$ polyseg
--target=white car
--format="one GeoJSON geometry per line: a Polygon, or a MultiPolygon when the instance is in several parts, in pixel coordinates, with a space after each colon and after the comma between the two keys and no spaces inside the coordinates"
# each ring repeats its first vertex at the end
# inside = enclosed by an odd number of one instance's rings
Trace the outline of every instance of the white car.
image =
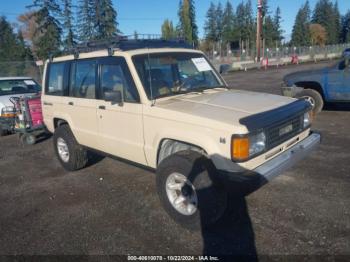
{"type": "Polygon", "coordinates": [[[15,113],[14,105],[10,100],[11,97],[22,97],[26,95],[30,95],[41,92],[41,88],[39,84],[33,79],[29,77],[0,77],[0,111],[1,115],[0,116],[0,136],[7,134],[12,132],[14,123],[15,113]]]}

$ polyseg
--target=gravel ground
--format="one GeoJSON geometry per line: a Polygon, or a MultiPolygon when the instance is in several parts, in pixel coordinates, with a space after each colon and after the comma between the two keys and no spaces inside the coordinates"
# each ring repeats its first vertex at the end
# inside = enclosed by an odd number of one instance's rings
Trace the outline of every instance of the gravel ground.
{"type": "MultiPolygon", "coordinates": [[[[324,135],[322,144],[313,155],[267,185],[245,197],[232,197],[229,211],[212,229],[195,232],[187,231],[170,220],[162,208],[156,194],[154,174],[134,166],[115,160],[104,158],[84,169],[74,173],[65,172],[54,155],[51,138],[31,147],[24,147],[20,145],[16,136],[0,137],[0,254],[24,254],[28,255],[65,254],[75,255],[124,254],[140,255],[229,254],[248,254],[262,258],[266,255],[350,255],[350,118],[350,108],[331,105],[318,116],[313,127],[324,135]]],[[[284,75],[293,71],[325,66],[325,64],[312,65],[308,64],[283,68],[233,73],[225,76],[228,83],[235,88],[265,92],[278,93],[284,75]]]]}

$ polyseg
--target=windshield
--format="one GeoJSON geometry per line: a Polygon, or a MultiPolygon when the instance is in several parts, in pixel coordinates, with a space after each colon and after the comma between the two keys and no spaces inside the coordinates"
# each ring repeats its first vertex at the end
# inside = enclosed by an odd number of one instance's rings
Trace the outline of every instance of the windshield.
{"type": "Polygon", "coordinates": [[[23,80],[0,80],[0,96],[5,95],[12,95],[28,93],[37,93],[41,91],[40,87],[34,80],[30,79],[24,79],[26,80],[21,79],[23,80]]]}
{"type": "Polygon", "coordinates": [[[224,84],[217,75],[212,67],[204,56],[198,53],[185,53],[175,52],[173,53],[161,53],[141,55],[137,55],[133,57],[133,61],[146,92],[149,99],[170,96],[178,94],[191,92],[220,87],[224,87],[224,84]]]}

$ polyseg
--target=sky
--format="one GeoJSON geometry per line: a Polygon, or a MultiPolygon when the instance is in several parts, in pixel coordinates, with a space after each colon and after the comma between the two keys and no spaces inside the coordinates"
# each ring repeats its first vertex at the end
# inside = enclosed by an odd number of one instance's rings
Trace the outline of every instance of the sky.
{"type": "MultiPolygon", "coordinates": [[[[119,24],[119,28],[124,35],[132,35],[135,30],[141,34],[160,34],[160,28],[163,21],[168,18],[176,25],[178,20],[177,13],[179,0],[112,0],[118,13],[117,20],[119,24]]],[[[291,34],[296,14],[300,6],[307,0],[269,0],[270,11],[273,14],[278,5],[281,8],[283,21],[282,26],[286,38],[289,39],[291,34]]],[[[0,0],[0,15],[4,15],[12,22],[16,22],[16,17],[20,14],[26,11],[26,6],[31,4],[32,0],[0,0]]],[[[205,16],[210,4],[210,0],[195,0],[196,14],[196,18],[199,29],[199,36],[203,37],[203,29],[205,21],[205,16]]],[[[350,0],[338,0],[340,12],[343,14],[350,9],[350,0]]],[[[235,9],[239,3],[246,0],[229,0],[233,5],[235,9]]],[[[310,5],[313,8],[317,0],[310,0],[310,5]]],[[[221,0],[223,6],[227,0],[221,0]]],[[[213,0],[216,5],[220,0],[213,0]]],[[[252,0],[254,5],[257,0],[252,0]]]]}

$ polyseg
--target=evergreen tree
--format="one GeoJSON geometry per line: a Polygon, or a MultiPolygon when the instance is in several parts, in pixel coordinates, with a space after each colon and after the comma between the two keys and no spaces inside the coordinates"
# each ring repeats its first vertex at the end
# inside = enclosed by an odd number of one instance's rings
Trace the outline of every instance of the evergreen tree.
{"type": "Polygon", "coordinates": [[[247,36],[248,34],[248,38],[246,41],[246,48],[249,49],[254,43],[255,45],[256,33],[256,24],[255,20],[253,16],[253,9],[251,0],[247,0],[247,2],[245,6],[245,15],[246,25],[248,29],[247,36]]]}
{"type": "Polygon", "coordinates": [[[198,27],[196,21],[195,0],[190,0],[189,3],[189,13],[191,24],[191,28],[192,40],[195,46],[198,46],[198,40],[199,42],[198,33],[198,27]]]}
{"type": "Polygon", "coordinates": [[[272,47],[276,45],[275,40],[275,30],[273,18],[269,15],[266,15],[264,19],[263,33],[263,37],[265,41],[265,47],[272,47]]]}
{"type": "Polygon", "coordinates": [[[176,34],[172,21],[166,19],[162,25],[161,29],[162,33],[162,38],[167,40],[172,39],[176,37],[176,34]]]}
{"type": "Polygon", "coordinates": [[[216,7],[212,1],[206,15],[206,19],[204,27],[205,35],[206,40],[211,42],[215,42],[216,43],[219,39],[217,34],[217,30],[216,7]]]}
{"type": "Polygon", "coordinates": [[[310,33],[309,29],[310,21],[311,10],[310,9],[309,1],[306,1],[306,2],[299,10],[297,14],[293,28],[292,35],[291,44],[295,46],[306,46],[311,44],[310,33]]]}
{"type": "Polygon", "coordinates": [[[263,38],[265,41],[265,47],[269,47],[273,45],[274,43],[274,39],[273,41],[275,31],[274,28],[274,22],[270,14],[268,3],[268,1],[267,0],[263,0],[262,4],[263,22],[263,38]]]}
{"type": "Polygon", "coordinates": [[[21,30],[19,30],[17,36],[17,40],[18,50],[17,52],[21,59],[21,60],[25,61],[29,61],[33,60],[33,56],[31,51],[29,47],[27,45],[24,40],[23,34],[21,30]]]}
{"type": "Polygon", "coordinates": [[[113,6],[113,4],[111,0],[95,0],[94,3],[95,16],[94,19],[95,32],[94,39],[101,39],[110,38],[116,36],[119,32],[117,28],[118,23],[117,23],[116,19],[117,17],[117,13],[113,6]]]}
{"type": "Polygon", "coordinates": [[[179,23],[177,27],[177,31],[179,36],[183,37],[187,42],[193,44],[197,46],[198,44],[198,28],[196,24],[195,13],[195,9],[194,0],[180,0],[179,5],[178,15],[179,19],[179,23]]]}
{"type": "Polygon", "coordinates": [[[36,57],[43,60],[49,57],[50,54],[56,53],[60,51],[61,43],[61,29],[58,25],[56,19],[50,15],[48,8],[44,7],[35,13],[36,18],[36,22],[38,26],[33,43],[34,48],[36,57]]]}
{"type": "Polygon", "coordinates": [[[94,6],[94,0],[81,0],[79,1],[78,10],[78,17],[77,21],[78,36],[79,41],[84,42],[88,41],[93,38],[94,38],[94,31],[95,33],[94,24],[95,11],[94,6]]]}
{"type": "Polygon", "coordinates": [[[0,60],[3,61],[11,61],[12,58],[13,60],[13,54],[17,54],[16,46],[17,47],[16,37],[10,24],[3,15],[1,18],[0,16],[0,60]]]}
{"type": "Polygon", "coordinates": [[[56,0],[33,0],[33,4],[28,6],[28,8],[32,8],[33,7],[41,9],[42,8],[46,8],[49,12],[52,17],[53,15],[53,17],[61,14],[61,10],[59,5],[56,0]]]}
{"type": "Polygon", "coordinates": [[[228,1],[227,1],[224,9],[222,22],[223,26],[222,29],[222,33],[223,43],[226,44],[227,44],[235,40],[235,33],[236,35],[235,28],[235,15],[234,13],[232,4],[228,1]]]}
{"type": "Polygon", "coordinates": [[[222,42],[223,26],[223,11],[221,2],[219,2],[217,6],[215,11],[216,25],[217,28],[216,29],[217,38],[220,43],[222,42]]]}
{"type": "Polygon", "coordinates": [[[350,9],[342,18],[342,22],[341,24],[342,28],[341,33],[341,39],[343,43],[347,43],[350,42],[350,9]]]}
{"type": "Polygon", "coordinates": [[[284,37],[283,36],[284,31],[283,30],[281,26],[282,19],[281,12],[281,11],[280,7],[277,7],[273,20],[274,33],[273,37],[273,41],[275,41],[276,45],[276,46],[281,45],[281,43],[284,37]]]}
{"type": "Polygon", "coordinates": [[[183,1],[181,0],[179,0],[178,10],[177,14],[179,21],[176,27],[176,33],[178,37],[184,38],[184,33],[182,25],[184,24],[183,15],[182,16],[183,8],[183,1]]]}
{"type": "Polygon", "coordinates": [[[326,30],[328,37],[327,45],[328,44],[334,44],[338,43],[339,38],[340,26],[339,17],[340,19],[339,11],[337,10],[338,14],[335,13],[335,8],[333,4],[330,0],[319,0],[316,4],[313,15],[312,22],[313,23],[322,25],[326,30]]]}
{"type": "Polygon", "coordinates": [[[32,59],[31,54],[29,48],[25,44],[21,31],[17,34],[14,33],[12,28],[10,24],[5,17],[0,17],[0,75],[4,76],[7,75],[21,75],[25,74],[26,65],[24,61],[32,59]]]}
{"type": "Polygon", "coordinates": [[[61,11],[59,6],[55,0],[33,0],[33,5],[29,7],[34,7],[39,9],[33,14],[35,16],[37,27],[34,33],[34,38],[32,43],[36,58],[43,59],[48,58],[50,54],[59,52],[61,47],[61,35],[62,31],[60,22],[55,18],[61,15],[61,11]]]}
{"type": "Polygon", "coordinates": [[[265,40],[265,46],[268,47],[277,47],[280,45],[283,38],[283,31],[281,27],[281,10],[278,6],[273,17],[272,15],[271,17],[270,13],[267,0],[264,0],[263,3],[264,25],[263,23],[263,36],[265,40]]]}
{"type": "Polygon", "coordinates": [[[64,38],[63,43],[64,49],[68,50],[72,48],[75,45],[76,41],[75,43],[76,35],[75,37],[73,26],[74,22],[72,12],[72,0],[62,0],[63,2],[63,14],[62,12],[63,18],[64,38]]]}
{"type": "Polygon", "coordinates": [[[336,1],[334,5],[333,11],[334,15],[335,31],[336,29],[335,35],[336,33],[336,43],[340,43],[341,41],[341,33],[342,29],[341,20],[341,15],[339,10],[338,1],[336,1]]]}
{"type": "Polygon", "coordinates": [[[239,40],[241,50],[242,49],[248,49],[251,47],[253,42],[255,38],[254,33],[255,35],[255,25],[253,17],[252,5],[250,0],[248,0],[246,4],[242,2],[237,6],[236,11],[236,23],[235,23],[237,30],[237,40],[239,40]]]}

